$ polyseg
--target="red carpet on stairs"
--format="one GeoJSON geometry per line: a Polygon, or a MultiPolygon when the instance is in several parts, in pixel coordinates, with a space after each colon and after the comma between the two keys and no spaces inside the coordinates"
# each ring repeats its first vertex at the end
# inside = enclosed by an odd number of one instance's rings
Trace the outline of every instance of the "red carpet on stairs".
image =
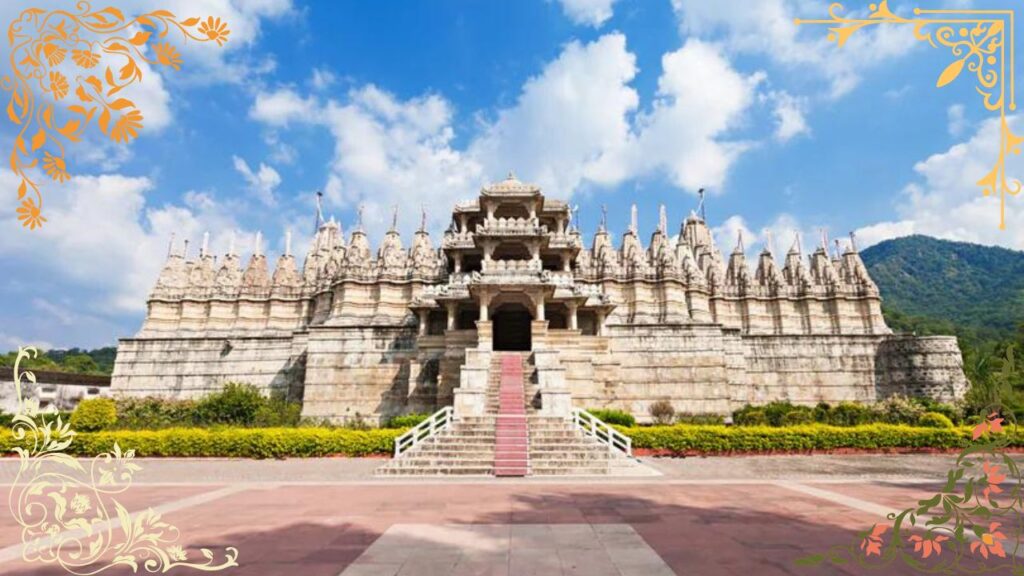
{"type": "Polygon", "coordinates": [[[496,423],[495,461],[494,470],[495,476],[527,476],[529,463],[528,452],[528,435],[524,397],[524,389],[522,360],[519,355],[502,356],[499,386],[499,408],[496,423]]]}

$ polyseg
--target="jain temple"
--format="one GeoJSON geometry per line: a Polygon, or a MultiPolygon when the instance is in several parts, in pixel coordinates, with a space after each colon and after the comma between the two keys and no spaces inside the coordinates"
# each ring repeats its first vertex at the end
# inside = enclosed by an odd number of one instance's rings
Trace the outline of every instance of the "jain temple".
{"type": "Polygon", "coordinates": [[[613,237],[603,222],[586,247],[566,202],[545,197],[539,188],[511,177],[482,189],[476,199],[454,206],[451,228],[436,240],[423,227],[406,239],[392,226],[375,250],[359,225],[347,237],[334,221],[322,223],[300,268],[288,249],[271,268],[258,244],[246,263],[232,249],[219,260],[203,246],[197,257],[172,250],[148,300],[148,313],[138,334],[120,341],[112,384],[115,394],[194,397],[220,389],[226,381],[244,382],[303,401],[303,416],[339,422],[358,418],[374,423],[393,415],[449,409],[458,417],[477,418],[495,412],[499,376],[505,369],[521,371],[523,404],[532,415],[566,415],[576,408],[619,408],[647,421],[651,403],[666,400],[680,413],[728,413],[741,405],[781,400],[807,404],[847,400],[872,401],[896,394],[928,396],[945,402],[962,396],[968,387],[955,338],[894,334],[882,319],[880,294],[853,244],[819,245],[806,255],[797,241],[786,253],[773,254],[769,244],[750,262],[739,238],[735,249],[722,251],[714,242],[707,223],[695,213],[671,228],[662,209],[659,227],[646,237],[637,229],[635,208],[629,228],[613,237]],[[503,366],[510,356],[519,367],[503,366]]]}

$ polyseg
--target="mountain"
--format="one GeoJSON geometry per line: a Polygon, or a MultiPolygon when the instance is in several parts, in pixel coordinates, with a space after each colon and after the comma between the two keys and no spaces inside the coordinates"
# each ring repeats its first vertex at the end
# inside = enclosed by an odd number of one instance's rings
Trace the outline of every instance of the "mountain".
{"type": "Polygon", "coordinates": [[[1002,339],[1015,334],[1024,319],[1024,252],[995,247],[943,240],[921,235],[886,240],[862,251],[861,256],[881,292],[887,319],[894,330],[911,330],[921,333],[952,333],[982,340],[1002,339]]]}

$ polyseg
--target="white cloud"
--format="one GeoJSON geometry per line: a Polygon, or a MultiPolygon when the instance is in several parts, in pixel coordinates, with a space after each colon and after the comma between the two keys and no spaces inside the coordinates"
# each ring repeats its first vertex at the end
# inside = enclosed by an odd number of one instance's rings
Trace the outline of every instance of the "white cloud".
{"type": "Polygon", "coordinates": [[[795,97],[785,92],[772,92],[770,99],[774,104],[773,114],[776,126],[774,134],[775,139],[781,142],[786,142],[797,136],[811,133],[804,115],[806,107],[806,99],[795,97]]]}
{"type": "MultiPolygon", "coordinates": [[[[56,282],[70,282],[80,291],[94,291],[103,295],[99,301],[79,303],[99,316],[122,312],[137,312],[145,309],[146,296],[153,285],[165,258],[168,240],[174,233],[179,240],[191,238],[194,246],[205,230],[210,232],[213,245],[225,250],[231,229],[241,229],[231,213],[205,193],[186,193],[184,203],[147,207],[145,196],[154,186],[148,178],[117,175],[98,176],[76,176],[62,186],[49,188],[46,198],[47,224],[27,234],[11,211],[0,219],[0,230],[5,240],[0,246],[0,256],[11,261],[33,262],[33,266],[48,270],[56,282]]],[[[0,187],[13,190],[17,184],[16,175],[3,168],[0,172],[0,187]]]]}
{"type": "Polygon", "coordinates": [[[241,174],[248,184],[248,188],[265,206],[274,206],[276,202],[274,192],[282,181],[278,172],[271,167],[261,162],[257,171],[253,171],[243,159],[237,156],[232,156],[235,170],[241,174]]]}
{"type": "Polygon", "coordinates": [[[324,68],[314,68],[310,79],[310,83],[315,91],[322,91],[332,87],[337,81],[337,77],[331,70],[324,68]]]}
{"type": "Polygon", "coordinates": [[[744,142],[724,140],[723,135],[737,126],[753,100],[755,89],[765,76],[759,73],[745,76],[734,70],[715,45],[691,39],[679,50],[664,55],[662,59],[663,70],[659,79],[657,97],[650,110],[637,117],[635,134],[628,146],[613,147],[609,152],[610,160],[595,168],[594,179],[603,183],[616,183],[626,178],[653,172],[664,172],[680,188],[695,190],[701,187],[720,189],[731,163],[750,145],[744,142]]]}
{"type": "Polygon", "coordinates": [[[559,0],[559,1],[566,16],[577,25],[588,25],[596,28],[601,26],[604,22],[611,18],[613,14],[613,6],[617,0],[559,0]]]}
{"type": "Polygon", "coordinates": [[[738,52],[761,53],[779,63],[804,72],[808,70],[821,75],[829,82],[831,97],[843,96],[859,83],[864,71],[911,51],[918,43],[910,33],[898,26],[867,27],[854,34],[842,49],[827,41],[825,26],[810,31],[793,23],[794,17],[827,18],[827,5],[811,0],[761,0],[757,2],[711,2],[704,0],[672,0],[684,34],[703,36],[722,35],[729,49],[738,52]]]}
{"type": "Polygon", "coordinates": [[[964,115],[965,108],[963,104],[955,104],[950,106],[947,110],[948,131],[951,136],[956,137],[960,137],[968,127],[968,123],[964,115]]]}
{"type": "Polygon", "coordinates": [[[781,262],[789,250],[796,243],[798,235],[805,255],[817,248],[821,243],[822,228],[806,228],[791,214],[781,213],[758,231],[752,229],[745,218],[739,215],[730,216],[712,230],[716,243],[725,256],[731,253],[737,245],[740,231],[742,232],[745,251],[752,267],[754,266],[753,260],[770,242],[773,254],[777,261],[781,262]]]}
{"type": "MultiPolygon", "coordinates": [[[[289,87],[257,94],[249,116],[275,128],[301,123],[326,127],[335,139],[335,151],[323,189],[330,205],[350,208],[364,203],[366,222],[372,230],[389,221],[390,206],[418,198],[432,208],[430,222],[434,231],[446,225],[450,205],[473,195],[481,184],[499,178],[512,168],[524,179],[537,183],[554,197],[567,198],[587,185],[608,186],[662,172],[681,188],[721,187],[734,159],[751,144],[726,138],[731,130],[741,127],[763,73],[738,74],[716,45],[694,40],[663,57],[656,101],[640,112],[639,97],[631,85],[637,72],[634,55],[627,50],[625,36],[611,32],[590,43],[569,42],[558,57],[525,83],[514,104],[479,122],[479,130],[462,149],[455,146],[452,104],[440,95],[428,93],[405,101],[371,84],[348,91],[344,98],[320,100],[289,87]]],[[[410,230],[418,210],[403,210],[404,231],[410,230]]]]}
{"type": "Polygon", "coordinates": [[[316,121],[313,115],[317,113],[318,104],[313,97],[302,98],[294,90],[288,88],[270,92],[259,92],[250,111],[250,118],[275,126],[283,126],[296,121],[316,121]]]}
{"type": "MultiPolygon", "coordinates": [[[[857,231],[861,246],[912,233],[928,235],[946,239],[1002,246],[1018,249],[1024,245],[1024,206],[1019,197],[1006,196],[1006,230],[999,230],[1000,199],[998,195],[983,196],[976,182],[990,172],[997,158],[1000,142],[999,119],[990,119],[979,125],[974,133],[967,141],[957,144],[918,163],[914,168],[921,179],[906,186],[895,204],[899,219],[872,224],[857,231]]],[[[1019,155],[1007,154],[1006,159],[1006,174],[1008,178],[1024,177],[1024,161],[1019,155]]],[[[1018,118],[1012,117],[1007,120],[1019,134],[1022,124],[1018,118]]]]}
{"type": "Polygon", "coordinates": [[[631,139],[629,115],[637,108],[639,101],[636,91],[628,85],[636,75],[635,57],[626,48],[626,38],[614,32],[586,45],[575,42],[567,44],[558,58],[548,64],[541,73],[526,82],[515,105],[500,112],[470,146],[469,155],[482,165],[486,176],[500,175],[513,168],[525,178],[538,183],[554,196],[568,198],[584,179],[608,181],[622,178],[630,168],[621,164],[622,149],[631,139]]]}

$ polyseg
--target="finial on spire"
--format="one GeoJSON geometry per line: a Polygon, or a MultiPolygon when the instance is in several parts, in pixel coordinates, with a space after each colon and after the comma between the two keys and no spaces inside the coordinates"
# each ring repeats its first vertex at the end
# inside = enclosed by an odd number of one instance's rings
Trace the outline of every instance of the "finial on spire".
{"type": "Polygon", "coordinates": [[[631,210],[629,231],[635,234],[638,230],[638,210],[635,203],[631,205],[631,210]]]}
{"type": "Polygon", "coordinates": [[[706,218],[705,209],[705,189],[701,187],[698,191],[699,200],[698,209],[702,221],[707,222],[706,218]]]}
{"type": "Polygon", "coordinates": [[[850,248],[852,252],[857,252],[856,239],[855,232],[850,230],[849,234],[850,242],[850,248]]]}
{"type": "Polygon", "coordinates": [[[184,245],[183,258],[187,260],[188,258],[189,241],[190,240],[186,239],[184,241],[184,245]]]}
{"type": "Polygon", "coordinates": [[[285,245],[285,256],[290,258],[291,254],[291,248],[292,234],[290,228],[286,230],[285,245]]]}
{"type": "Polygon", "coordinates": [[[602,204],[601,210],[602,212],[602,216],[600,228],[599,232],[605,232],[607,229],[607,205],[602,204]]]}
{"type": "Polygon", "coordinates": [[[316,193],[316,204],[315,225],[313,233],[316,234],[324,223],[322,212],[322,201],[323,193],[319,189],[316,193]]]}
{"type": "Polygon", "coordinates": [[[363,204],[359,204],[357,211],[357,231],[362,232],[363,230],[363,216],[364,208],[363,204]]]}
{"type": "Polygon", "coordinates": [[[798,255],[802,255],[802,250],[801,235],[799,231],[794,231],[795,240],[795,244],[797,251],[798,255]]]}
{"type": "Polygon", "coordinates": [[[228,252],[228,256],[233,256],[235,253],[235,244],[236,236],[235,231],[233,228],[230,233],[229,245],[228,252]]]}
{"type": "Polygon", "coordinates": [[[393,205],[392,217],[392,221],[390,231],[395,231],[397,227],[398,211],[398,204],[393,205]]]}
{"type": "Polygon", "coordinates": [[[517,178],[516,177],[513,171],[510,169],[509,171],[506,179],[509,180],[514,180],[517,178]]]}
{"type": "Polygon", "coordinates": [[[261,231],[257,231],[254,241],[254,246],[253,255],[258,257],[262,255],[261,250],[262,236],[261,231]]]}
{"type": "Polygon", "coordinates": [[[572,230],[579,230],[579,205],[577,204],[571,208],[570,215],[570,226],[572,230]]]}
{"type": "Polygon", "coordinates": [[[170,240],[169,240],[167,257],[170,258],[173,254],[175,243],[175,234],[173,231],[170,235],[170,240]]]}
{"type": "Polygon", "coordinates": [[[659,207],[659,225],[658,230],[663,234],[667,234],[667,214],[665,205],[661,204],[659,207]]]}
{"type": "Polygon", "coordinates": [[[842,254],[840,243],[839,239],[834,239],[835,253],[835,258],[840,258],[842,254]]]}
{"type": "Polygon", "coordinates": [[[427,214],[425,204],[421,204],[421,219],[419,231],[424,233],[426,230],[426,226],[427,214]]]}
{"type": "Polygon", "coordinates": [[[772,234],[770,229],[764,229],[765,239],[765,246],[766,250],[769,254],[773,254],[772,234]]]}
{"type": "Polygon", "coordinates": [[[743,232],[742,228],[737,230],[737,244],[734,253],[741,253],[739,254],[745,253],[745,249],[743,239],[743,232]]]}
{"type": "Polygon", "coordinates": [[[828,237],[826,228],[822,227],[818,229],[819,231],[821,239],[821,247],[827,254],[828,248],[828,237]]]}
{"type": "Polygon", "coordinates": [[[204,258],[208,255],[209,235],[209,231],[203,233],[203,239],[200,254],[200,258],[204,258]]]}

